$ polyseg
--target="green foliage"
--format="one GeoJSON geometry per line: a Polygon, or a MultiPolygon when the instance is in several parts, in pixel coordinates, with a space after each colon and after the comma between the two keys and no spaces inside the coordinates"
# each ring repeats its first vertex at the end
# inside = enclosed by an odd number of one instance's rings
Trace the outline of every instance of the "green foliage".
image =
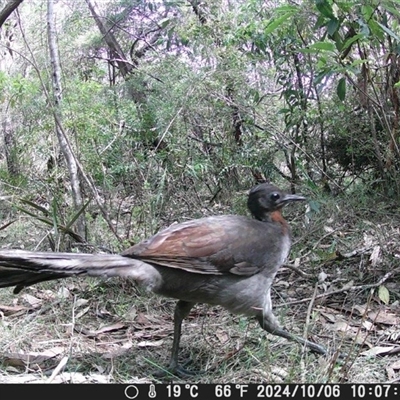
{"type": "Polygon", "coordinates": [[[337,94],[340,100],[343,101],[345,100],[346,94],[346,79],[344,78],[340,78],[337,87],[337,94]]]}
{"type": "MultiPolygon", "coordinates": [[[[342,185],[345,176],[385,180],[392,186],[398,164],[398,134],[395,128],[395,102],[399,79],[395,72],[399,42],[398,11],[391,2],[357,1],[334,2],[329,0],[308,1],[297,3],[281,2],[277,7],[259,0],[238,2],[228,7],[227,3],[215,1],[193,3],[199,7],[178,2],[142,2],[112,1],[99,4],[99,14],[108,16],[105,22],[123,52],[117,55],[112,51],[92,19],[87,24],[89,12],[84,2],[75,2],[59,16],[59,41],[63,78],[61,114],[64,128],[84,172],[106,198],[112,191],[124,198],[135,196],[130,209],[139,211],[156,227],[158,218],[172,219],[168,204],[184,203],[188,213],[198,213],[200,201],[229,201],[227,193],[252,186],[256,174],[273,181],[303,182],[317,188],[332,181],[334,187],[342,185]],[[116,60],[124,57],[131,70],[127,76],[123,75],[116,60]],[[181,193],[185,194],[186,202],[179,200],[181,193]],[[352,110],[360,104],[363,111],[352,110]]],[[[14,53],[15,69],[8,73],[0,72],[0,98],[13,120],[13,132],[16,138],[14,151],[21,165],[21,179],[29,184],[32,191],[44,191],[53,197],[67,185],[64,160],[55,173],[49,173],[47,166],[49,159],[58,159],[59,149],[54,133],[54,119],[45,92],[51,92],[46,45],[34,28],[42,23],[44,5],[33,2],[31,6],[21,5],[21,18],[26,27],[26,45],[31,49],[22,57],[14,53]],[[26,18],[27,10],[32,11],[32,21],[26,18]]],[[[2,179],[11,183],[5,161],[1,160],[2,179]]],[[[84,196],[90,197],[90,190],[85,190],[84,196]]]]}

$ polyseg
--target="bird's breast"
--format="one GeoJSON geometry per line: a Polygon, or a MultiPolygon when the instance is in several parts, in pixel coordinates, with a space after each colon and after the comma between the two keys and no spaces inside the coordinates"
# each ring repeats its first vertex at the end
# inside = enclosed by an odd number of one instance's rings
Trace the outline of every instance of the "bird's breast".
{"type": "Polygon", "coordinates": [[[282,236],[281,249],[281,254],[280,265],[283,265],[287,258],[289,254],[291,246],[291,240],[289,234],[287,234],[282,236]]]}

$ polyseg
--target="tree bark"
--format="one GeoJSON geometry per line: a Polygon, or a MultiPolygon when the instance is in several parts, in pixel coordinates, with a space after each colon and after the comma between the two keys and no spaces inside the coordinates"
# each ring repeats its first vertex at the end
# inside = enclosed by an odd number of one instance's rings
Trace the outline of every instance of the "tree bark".
{"type": "Polygon", "coordinates": [[[0,29],[4,23],[11,14],[11,13],[17,9],[19,5],[24,1],[22,0],[14,0],[8,2],[1,11],[0,14],[0,29]]]}
{"type": "Polygon", "coordinates": [[[19,175],[20,171],[18,159],[16,152],[17,151],[16,144],[13,127],[9,126],[11,125],[9,120],[6,116],[3,121],[3,133],[5,153],[8,171],[11,177],[16,177],[19,175]]]}
{"type": "MultiPolygon", "coordinates": [[[[78,212],[83,206],[83,201],[81,191],[81,184],[80,182],[78,164],[69,141],[62,126],[62,120],[61,116],[60,105],[62,99],[61,68],[59,60],[56,36],[54,9],[54,0],[48,0],[47,15],[47,28],[51,67],[52,75],[53,97],[54,105],[53,109],[55,124],[55,129],[61,152],[65,159],[69,174],[72,195],[75,211],[78,212]]],[[[85,219],[81,215],[77,220],[77,233],[86,239],[85,219]]]]}
{"type": "MultiPolygon", "coordinates": [[[[235,101],[235,88],[233,79],[228,79],[226,86],[226,96],[228,100],[228,104],[232,112],[232,126],[234,142],[240,147],[243,143],[242,139],[243,131],[243,120],[240,115],[240,110],[238,106],[235,101]]],[[[204,26],[208,23],[205,11],[201,8],[205,3],[198,0],[188,0],[188,2],[191,6],[200,23],[204,26]]],[[[215,38],[214,41],[216,47],[220,47],[221,45],[219,38],[215,38]]]]}
{"type": "Polygon", "coordinates": [[[89,9],[101,33],[111,52],[111,54],[115,61],[124,79],[130,74],[133,68],[133,65],[127,61],[126,57],[121,47],[110,30],[103,24],[102,20],[99,16],[96,11],[96,7],[95,3],[90,1],[91,0],[86,0],[89,9]]]}

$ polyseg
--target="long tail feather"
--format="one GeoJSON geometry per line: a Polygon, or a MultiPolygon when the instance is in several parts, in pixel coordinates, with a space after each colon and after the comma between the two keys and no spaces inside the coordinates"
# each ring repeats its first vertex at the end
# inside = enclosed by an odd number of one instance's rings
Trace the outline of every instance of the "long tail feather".
{"type": "Polygon", "coordinates": [[[0,253],[0,288],[15,286],[14,293],[17,293],[25,287],[39,282],[63,278],[75,275],[85,275],[103,277],[119,276],[136,278],[131,269],[137,270],[144,266],[150,267],[141,261],[119,255],[99,254],[56,253],[38,252],[33,252],[18,250],[2,250],[0,253]]]}

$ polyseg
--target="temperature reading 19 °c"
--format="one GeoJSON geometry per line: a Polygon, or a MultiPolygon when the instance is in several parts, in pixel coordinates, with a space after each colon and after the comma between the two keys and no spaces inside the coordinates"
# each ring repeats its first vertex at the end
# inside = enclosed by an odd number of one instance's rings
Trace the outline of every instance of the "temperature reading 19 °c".
{"type": "Polygon", "coordinates": [[[183,394],[186,399],[188,394],[189,394],[190,398],[194,398],[198,397],[198,386],[193,384],[178,385],[176,384],[171,384],[167,385],[167,394],[169,398],[180,398],[183,394]]]}

